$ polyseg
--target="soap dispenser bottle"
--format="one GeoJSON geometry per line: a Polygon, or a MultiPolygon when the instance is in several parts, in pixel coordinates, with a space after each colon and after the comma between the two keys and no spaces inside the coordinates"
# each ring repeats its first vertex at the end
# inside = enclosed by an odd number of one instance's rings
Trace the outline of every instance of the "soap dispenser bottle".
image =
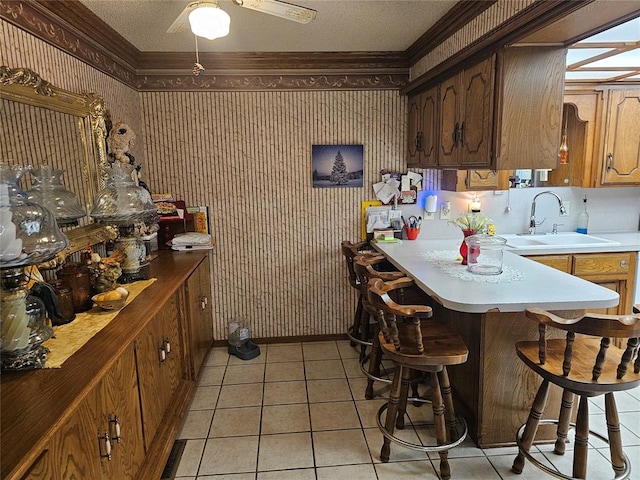
{"type": "Polygon", "coordinates": [[[576,233],[588,234],[588,226],[589,216],[587,210],[587,197],[585,196],[583,200],[583,208],[579,215],[578,214],[576,233]]]}

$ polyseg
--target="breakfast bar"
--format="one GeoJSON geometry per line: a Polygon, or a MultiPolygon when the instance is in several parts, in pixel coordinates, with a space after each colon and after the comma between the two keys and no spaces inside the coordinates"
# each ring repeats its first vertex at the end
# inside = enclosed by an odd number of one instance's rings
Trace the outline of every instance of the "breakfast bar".
{"type": "MultiPolygon", "coordinates": [[[[446,323],[461,334],[469,350],[468,360],[465,364],[453,367],[449,371],[453,388],[460,404],[459,408],[468,421],[470,437],[482,448],[515,444],[515,430],[526,421],[529,409],[539,385],[539,379],[517,359],[514,346],[517,341],[537,338],[537,324],[526,317],[524,311],[527,307],[537,307],[553,311],[562,316],[576,316],[585,310],[615,306],[620,299],[616,292],[538,263],[508,251],[504,251],[504,272],[499,275],[475,275],[468,272],[457,257],[461,239],[404,241],[393,243],[373,242],[374,248],[386,256],[393,265],[411,277],[430,298],[429,304],[434,309],[434,317],[446,323]]],[[[561,391],[557,389],[550,392],[550,404],[560,400],[561,391]]]]}

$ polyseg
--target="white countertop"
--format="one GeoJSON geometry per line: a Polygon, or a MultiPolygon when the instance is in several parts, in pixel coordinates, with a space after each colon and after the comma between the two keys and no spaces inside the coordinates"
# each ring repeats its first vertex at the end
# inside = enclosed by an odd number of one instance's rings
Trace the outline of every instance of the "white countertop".
{"type": "MultiPolygon", "coordinates": [[[[419,287],[446,307],[452,310],[471,313],[482,313],[496,309],[502,312],[520,312],[531,306],[552,310],[591,309],[616,306],[619,302],[619,294],[608,289],[520,256],[506,249],[504,253],[504,265],[524,274],[524,279],[505,283],[495,283],[466,281],[448,273],[435,263],[427,260],[423,253],[431,251],[458,251],[462,237],[457,239],[443,240],[403,240],[399,243],[372,243],[375,249],[384,254],[396,267],[414,279],[419,287]]],[[[452,262],[456,261],[452,254],[452,262]]],[[[467,268],[460,265],[461,270],[467,268]]]]}

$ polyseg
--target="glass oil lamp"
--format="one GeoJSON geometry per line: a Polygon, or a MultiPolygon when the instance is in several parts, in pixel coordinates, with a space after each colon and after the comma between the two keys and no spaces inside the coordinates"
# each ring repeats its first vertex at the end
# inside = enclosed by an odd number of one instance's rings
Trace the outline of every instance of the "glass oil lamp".
{"type": "Polygon", "coordinates": [[[51,211],[54,215],[59,226],[77,225],[80,218],[84,217],[87,214],[80,204],[80,200],[76,194],[67,189],[62,184],[61,177],[65,170],[53,169],[47,166],[43,166],[30,172],[34,175],[34,183],[32,187],[28,192],[28,200],[38,203],[51,211]]]}
{"type": "Polygon", "coordinates": [[[136,233],[136,226],[143,224],[149,225],[157,222],[157,209],[148,191],[136,184],[132,176],[134,167],[117,162],[107,171],[108,177],[106,187],[97,194],[94,203],[94,208],[89,215],[100,222],[112,224],[118,227],[119,237],[114,248],[125,256],[121,266],[123,273],[118,281],[123,284],[147,278],[146,274],[141,268],[145,266],[146,254],[142,233],[136,233]]]}
{"type": "Polygon", "coordinates": [[[19,185],[20,179],[31,167],[11,166],[0,164],[0,316],[1,326],[0,349],[0,363],[3,370],[14,370],[42,368],[46,361],[48,350],[42,344],[54,333],[47,322],[44,306],[38,298],[29,294],[23,267],[47,261],[69,245],[69,241],[59,229],[52,212],[33,201],[29,201],[19,185]]]}

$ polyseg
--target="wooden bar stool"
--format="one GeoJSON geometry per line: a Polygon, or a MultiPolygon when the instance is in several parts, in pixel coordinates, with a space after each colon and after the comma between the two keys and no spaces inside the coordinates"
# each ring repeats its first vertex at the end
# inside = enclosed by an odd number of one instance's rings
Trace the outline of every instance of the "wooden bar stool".
{"type": "Polygon", "coordinates": [[[535,398],[526,424],[518,429],[516,436],[519,452],[511,469],[516,473],[522,473],[526,457],[532,464],[557,478],[570,479],[587,479],[588,438],[591,433],[609,444],[611,460],[616,480],[630,478],[630,463],[622,448],[619,421],[614,393],[634,388],[640,385],[640,358],[638,354],[640,331],[640,315],[604,315],[587,313],[580,317],[572,319],[565,319],[538,308],[528,308],[526,316],[539,322],[539,341],[525,341],[516,343],[516,352],[519,358],[543,379],[535,398]],[[572,476],[566,475],[539,462],[529,452],[539,424],[557,424],[557,436],[554,453],[563,456],[570,426],[575,429],[573,468],[572,476]],[[605,394],[605,411],[608,435],[602,435],[589,429],[588,398],[605,394]],[[547,402],[550,382],[564,389],[558,421],[553,419],[541,419],[547,402]],[[567,331],[565,339],[546,339],[547,327],[567,331]],[[570,423],[576,395],[579,397],[576,423],[570,423]],[[621,349],[611,343],[611,338],[626,339],[626,348],[621,349]]]}
{"type": "Polygon", "coordinates": [[[373,399],[373,386],[375,381],[386,383],[391,383],[390,379],[381,377],[380,369],[382,361],[382,353],[378,337],[379,331],[379,326],[377,320],[377,311],[369,302],[367,297],[368,293],[368,284],[371,279],[381,279],[384,281],[390,281],[405,277],[402,272],[381,272],[374,269],[374,266],[380,264],[385,261],[384,257],[374,256],[365,256],[359,255],[354,258],[353,267],[360,286],[363,305],[366,318],[362,321],[369,326],[369,318],[375,318],[374,329],[372,337],[372,348],[370,354],[360,358],[360,364],[361,370],[368,378],[368,383],[365,393],[365,399],[373,399]],[[364,366],[368,363],[368,367],[364,366]]]}
{"type": "MultiPolygon", "coordinates": [[[[391,299],[390,294],[395,290],[412,286],[413,280],[407,277],[386,283],[380,279],[373,279],[369,281],[368,300],[376,310],[381,327],[379,338],[381,350],[396,364],[389,400],[378,412],[377,423],[384,437],[380,457],[383,462],[388,462],[390,453],[390,442],[423,452],[438,452],[440,459],[440,477],[448,480],[451,476],[448,460],[448,450],[462,443],[467,434],[467,423],[455,414],[447,366],[461,364],[467,361],[468,350],[460,336],[437,320],[425,320],[432,317],[432,308],[422,305],[401,305],[391,299]],[[411,443],[394,436],[394,430],[403,428],[410,382],[416,371],[430,373],[431,385],[431,401],[433,410],[436,444],[427,446],[411,443]],[[384,425],[381,418],[386,410],[384,425]]],[[[425,401],[413,397],[411,401],[425,401]]]]}
{"type": "Polygon", "coordinates": [[[374,254],[370,252],[365,253],[361,251],[368,248],[368,242],[366,241],[355,243],[348,241],[341,241],[341,251],[346,261],[349,277],[349,282],[352,288],[358,290],[358,297],[352,325],[348,328],[347,333],[350,339],[351,346],[361,345],[361,358],[365,355],[366,347],[372,344],[368,339],[368,332],[362,332],[363,318],[365,314],[363,310],[362,295],[359,283],[353,267],[353,260],[357,255],[375,256],[381,258],[385,258],[378,254],[374,254]]]}

